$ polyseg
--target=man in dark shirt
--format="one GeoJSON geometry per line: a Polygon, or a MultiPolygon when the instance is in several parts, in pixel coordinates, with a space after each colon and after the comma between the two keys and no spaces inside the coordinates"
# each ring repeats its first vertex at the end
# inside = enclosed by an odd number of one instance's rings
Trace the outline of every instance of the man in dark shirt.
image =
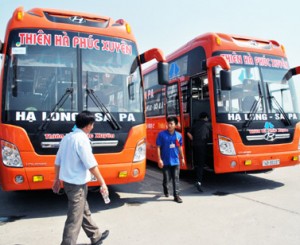
{"type": "Polygon", "coordinates": [[[211,127],[209,123],[208,122],[208,115],[206,112],[202,112],[199,116],[199,120],[196,121],[193,125],[191,131],[187,133],[189,139],[193,141],[193,153],[197,180],[196,181],[196,186],[199,192],[202,192],[201,185],[202,185],[203,173],[203,167],[207,162],[207,143],[211,141],[211,127]]]}

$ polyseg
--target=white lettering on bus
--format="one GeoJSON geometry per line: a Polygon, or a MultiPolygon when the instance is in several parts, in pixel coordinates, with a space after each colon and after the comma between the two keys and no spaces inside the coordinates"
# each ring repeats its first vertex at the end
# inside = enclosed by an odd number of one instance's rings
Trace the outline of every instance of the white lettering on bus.
{"type": "Polygon", "coordinates": [[[153,89],[148,89],[145,93],[146,99],[154,98],[154,93],[153,89]]]}
{"type": "Polygon", "coordinates": [[[51,113],[51,116],[47,119],[47,116],[48,118],[48,113],[44,112],[42,114],[42,120],[45,121],[46,119],[49,121],[51,120],[52,121],[75,121],[76,115],[79,113],[69,113],[71,112],[65,113],[61,113],[55,112],[57,113],[51,113]]]}
{"type": "MultiPolygon", "coordinates": [[[[297,115],[294,113],[288,113],[287,115],[288,119],[298,120],[297,115]]],[[[276,113],[275,115],[275,119],[277,120],[281,120],[285,119],[285,116],[282,114],[276,113]]]]}
{"type": "MultiPolygon", "coordinates": [[[[127,113],[129,114],[124,113],[120,113],[119,116],[119,121],[121,122],[125,121],[129,122],[130,121],[134,121],[132,122],[136,121],[136,120],[133,113],[127,113]]],[[[103,113],[97,113],[95,114],[96,122],[108,121],[109,120],[107,116],[102,114],[103,113]]]]}
{"type": "MultiPolygon", "coordinates": [[[[75,122],[76,118],[77,112],[72,113],[70,112],[54,112],[50,114],[46,112],[42,112],[42,121],[53,121],[57,122],[58,121],[67,122],[71,122],[71,121],[75,122]]],[[[28,121],[30,122],[37,121],[36,117],[35,112],[20,111],[16,111],[16,121],[28,121]]],[[[119,121],[121,122],[125,121],[130,122],[135,122],[136,120],[134,114],[135,113],[119,113],[119,121]]],[[[95,113],[95,118],[96,122],[105,122],[109,120],[109,116],[105,115],[101,113],[95,113]]]]}
{"type": "Polygon", "coordinates": [[[27,113],[23,111],[24,112],[21,112],[17,111],[16,114],[16,121],[27,121],[31,122],[36,121],[35,113],[33,112],[27,112],[27,113]]]}
{"type": "Polygon", "coordinates": [[[241,120],[241,118],[240,114],[228,114],[228,120],[232,120],[239,121],[241,120]]]}
{"type": "Polygon", "coordinates": [[[130,121],[135,121],[135,117],[134,117],[133,113],[127,113],[129,114],[121,113],[119,115],[119,119],[121,122],[125,120],[123,119],[127,119],[128,123],[130,121]]]}
{"type": "MultiPolygon", "coordinates": [[[[268,118],[267,114],[252,114],[251,116],[252,120],[268,120],[268,118]]],[[[249,114],[244,114],[244,118],[245,120],[249,120],[250,118],[249,114]]]]}

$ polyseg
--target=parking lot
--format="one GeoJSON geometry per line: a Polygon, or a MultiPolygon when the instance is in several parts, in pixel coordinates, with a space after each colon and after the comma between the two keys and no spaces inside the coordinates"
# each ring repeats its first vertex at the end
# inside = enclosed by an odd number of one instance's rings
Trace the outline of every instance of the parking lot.
{"type": "MultiPolygon", "coordinates": [[[[110,236],[102,243],[109,245],[127,244],[132,245],[162,244],[167,245],[220,244],[224,245],[245,244],[254,245],[268,244],[279,245],[284,244],[293,245],[300,244],[300,166],[277,169],[268,173],[252,174],[236,174],[216,175],[212,173],[206,173],[203,193],[199,193],[193,185],[192,172],[182,172],[181,176],[182,204],[175,203],[171,197],[167,198],[162,195],[161,189],[161,172],[154,164],[147,166],[147,173],[144,182],[124,185],[110,186],[111,204],[105,205],[99,194],[91,191],[88,198],[94,219],[101,228],[110,230],[110,236]]],[[[36,191],[32,192],[0,192],[0,245],[45,245],[60,244],[67,208],[67,200],[65,195],[59,196],[54,194],[50,191],[36,191]]],[[[77,245],[90,244],[82,230],[77,245]]]]}

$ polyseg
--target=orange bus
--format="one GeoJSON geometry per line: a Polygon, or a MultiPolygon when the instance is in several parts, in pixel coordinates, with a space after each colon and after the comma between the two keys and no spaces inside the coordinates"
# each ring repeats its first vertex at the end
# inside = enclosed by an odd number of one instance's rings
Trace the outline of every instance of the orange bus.
{"type": "MultiPolygon", "coordinates": [[[[160,63],[161,73],[167,81],[168,70],[163,54],[159,49],[152,49],[140,55],[137,50],[136,43],[129,24],[122,19],[115,21],[108,17],[75,12],[36,8],[25,12],[22,6],[15,10],[7,26],[4,43],[1,44],[2,64],[0,90],[1,109],[0,118],[1,161],[0,168],[0,185],[4,191],[21,190],[50,189],[54,178],[54,162],[59,143],[63,136],[72,130],[78,111],[89,110],[95,114],[96,120],[93,131],[89,136],[94,153],[107,184],[119,184],[139,181],[143,180],[145,173],[145,139],[146,135],[144,94],[141,68],[142,64],[155,58],[160,63]]],[[[97,185],[92,179],[90,186],[97,185]]]]}
{"type": "Polygon", "coordinates": [[[144,72],[146,107],[147,141],[147,159],[157,162],[156,144],[155,140],[159,131],[166,129],[166,116],[177,116],[179,121],[178,130],[183,136],[185,155],[187,164],[183,169],[194,169],[192,149],[192,144],[186,136],[202,111],[209,114],[212,131],[212,140],[207,144],[208,158],[206,167],[213,170],[217,173],[255,171],[263,171],[279,167],[295,165],[299,163],[300,147],[300,127],[299,86],[296,90],[297,84],[293,76],[300,73],[300,67],[290,69],[283,46],[276,41],[217,33],[208,33],[197,37],[166,57],[169,64],[169,84],[164,86],[159,85],[156,78],[156,65],[149,66],[144,72]]]}

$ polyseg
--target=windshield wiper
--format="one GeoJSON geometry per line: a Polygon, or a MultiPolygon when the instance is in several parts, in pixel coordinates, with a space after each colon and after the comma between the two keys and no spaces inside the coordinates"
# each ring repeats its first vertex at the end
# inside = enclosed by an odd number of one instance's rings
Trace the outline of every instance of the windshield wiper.
{"type": "Polygon", "coordinates": [[[270,108],[272,105],[271,101],[272,102],[274,102],[274,103],[277,107],[279,109],[273,108],[282,115],[283,115],[284,119],[284,121],[283,119],[285,125],[287,126],[291,126],[292,124],[286,113],[282,107],[276,99],[275,97],[270,94],[269,87],[267,83],[267,91],[270,108]]]}
{"type": "Polygon", "coordinates": [[[115,118],[107,108],[98,97],[94,92],[94,90],[92,89],[86,88],[87,95],[90,97],[93,102],[98,108],[101,112],[103,112],[106,117],[107,117],[108,121],[112,127],[112,128],[116,130],[120,130],[122,128],[121,126],[115,118]]]}
{"type": "Polygon", "coordinates": [[[68,98],[73,92],[73,88],[71,87],[72,88],[67,88],[65,92],[60,99],[55,105],[53,109],[51,111],[47,116],[46,120],[40,125],[38,129],[39,131],[43,131],[46,130],[53,118],[56,112],[58,112],[61,107],[62,109],[62,107],[68,98]]]}
{"type": "Polygon", "coordinates": [[[277,111],[282,114],[285,120],[284,119],[285,125],[289,126],[293,125],[292,124],[286,113],[279,103],[278,102],[274,96],[270,96],[271,99],[275,104],[278,108],[278,110],[277,111]]]}
{"type": "Polygon", "coordinates": [[[17,97],[18,94],[17,89],[18,91],[17,82],[17,72],[18,60],[17,56],[15,56],[13,57],[12,66],[12,73],[13,71],[12,79],[12,86],[11,84],[12,91],[12,95],[13,97],[17,97]]]}
{"type": "Polygon", "coordinates": [[[243,128],[243,129],[247,129],[249,127],[253,120],[259,108],[259,106],[262,100],[263,96],[261,90],[261,88],[259,82],[258,83],[258,88],[259,96],[258,100],[255,100],[252,105],[250,109],[250,112],[248,113],[249,119],[244,123],[243,128]]]}

